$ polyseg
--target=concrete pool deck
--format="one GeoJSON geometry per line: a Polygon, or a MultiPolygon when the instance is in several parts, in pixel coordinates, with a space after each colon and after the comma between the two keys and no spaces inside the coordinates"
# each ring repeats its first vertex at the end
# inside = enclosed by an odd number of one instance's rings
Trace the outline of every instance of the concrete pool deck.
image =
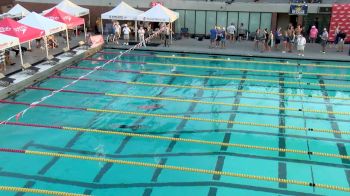
{"type": "MultiPolygon", "coordinates": [[[[282,53],[281,49],[277,50],[273,50],[270,52],[264,52],[254,51],[254,41],[247,41],[235,42],[232,44],[228,41],[226,41],[226,49],[216,48],[209,48],[209,40],[205,39],[203,41],[199,41],[195,39],[189,38],[183,38],[183,39],[174,41],[170,47],[163,47],[163,44],[156,47],[150,46],[140,48],[140,50],[161,51],[179,52],[198,53],[202,53],[220,55],[227,55],[250,56],[263,57],[284,58],[314,60],[322,60],[345,61],[350,61],[350,57],[348,53],[350,45],[345,45],[344,52],[337,52],[335,48],[330,48],[330,44],[326,50],[326,55],[320,52],[321,48],[320,44],[307,44],[305,50],[305,56],[303,57],[297,55],[296,50],[293,51],[293,53],[282,53]]],[[[125,49],[132,47],[133,46],[124,46],[107,43],[105,47],[108,48],[108,47],[112,48],[125,49]]],[[[278,47],[281,48],[282,44],[278,47]]]]}

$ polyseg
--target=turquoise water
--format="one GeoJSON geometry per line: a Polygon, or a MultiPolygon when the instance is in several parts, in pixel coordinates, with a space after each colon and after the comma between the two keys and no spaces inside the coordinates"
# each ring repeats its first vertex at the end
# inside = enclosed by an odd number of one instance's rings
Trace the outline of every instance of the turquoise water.
{"type": "MultiPolygon", "coordinates": [[[[297,66],[274,63],[287,61],[279,59],[250,58],[155,52],[137,51],[121,58],[124,62],[113,63],[89,76],[90,81],[80,81],[67,89],[76,91],[110,93],[183,99],[253,105],[258,106],[282,107],[306,110],[310,109],[333,112],[334,114],[260,108],[238,107],[221,105],[127,98],[65,92],[61,92],[42,103],[50,105],[140,112],[154,114],[170,115],[274,125],[278,127],[206,122],[201,121],[109,113],[100,113],[78,110],[43,107],[36,107],[28,111],[18,122],[29,124],[86,128],[185,138],[221,142],[290,149],[346,155],[350,150],[350,135],[304,131],[297,131],[289,126],[305,128],[349,131],[350,116],[338,113],[350,111],[350,86],[328,86],[333,84],[340,85],[350,85],[349,77],[308,75],[303,73],[350,74],[350,69],[344,68],[297,66]],[[119,72],[112,70],[126,70],[238,78],[238,80],[230,80],[157,75],[119,72]],[[175,72],[171,72],[173,66],[156,66],[149,63],[173,64],[266,70],[266,72],[220,70],[177,67],[175,72]],[[220,90],[204,90],[193,88],[175,88],[95,81],[96,80],[112,80],[175,85],[185,85],[194,87],[223,88],[220,90]],[[268,72],[271,70],[301,72],[301,74],[282,74],[268,72]],[[154,110],[139,107],[160,104],[162,108],[154,110]],[[209,59],[227,59],[234,60],[242,60],[242,62],[214,61],[209,59]],[[307,83],[326,83],[325,88],[307,83]],[[272,81],[286,81],[294,84],[280,84],[272,81]],[[243,90],[242,94],[223,90],[243,90]],[[144,62],[144,68],[139,64],[126,62],[144,62]],[[138,126],[134,129],[119,127],[131,126],[138,126]],[[246,91],[258,91],[263,93],[250,93],[246,91]],[[286,93],[284,96],[270,93],[286,93]],[[331,98],[314,97],[327,95],[331,98]],[[295,96],[295,94],[304,94],[307,96],[295,96]],[[267,79],[271,82],[260,82],[267,79]]],[[[295,180],[346,187],[350,187],[350,161],[336,158],[240,148],[169,141],[93,133],[83,133],[54,129],[12,125],[0,125],[0,148],[22,149],[36,151],[61,153],[168,165],[229,172],[295,180]]],[[[248,179],[143,167],[128,165],[108,164],[100,162],[62,158],[42,157],[37,155],[5,153],[1,152],[0,161],[0,186],[14,186],[98,195],[263,195],[299,195],[303,193],[318,195],[347,195],[346,192],[296,185],[248,179]]],[[[4,120],[27,107],[23,105],[13,105],[19,102],[31,103],[52,92],[45,90],[27,89],[8,99],[12,104],[0,103],[0,120],[4,120]]],[[[33,86],[42,88],[59,89],[74,80],[59,78],[50,78],[33,86]]],[[[318,61],[305,61],[287,60],[289,64],[313,64],[350,67],[350,63],[318,61]]],[[[67,68],[57,75],[64,77],[79,77],[90,70],[67,68]]],[[[103,62],[83,60],[75,66],[86,68],[92,68],[103,64],[103,62]]],[[[97,53],[92,58],[109,59],[114,58],[115,54],[97,53]]],[[[0,195],[15,195],[15,193],[0,192],[0,195]]],[[[105,49],[104,51],[119,53],[118,50],[105,49]]]]}

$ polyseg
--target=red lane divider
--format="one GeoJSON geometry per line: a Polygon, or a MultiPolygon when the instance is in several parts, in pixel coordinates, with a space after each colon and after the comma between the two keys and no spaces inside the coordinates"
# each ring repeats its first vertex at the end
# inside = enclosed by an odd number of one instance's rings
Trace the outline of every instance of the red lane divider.
{"type": "Polygon", "coordinates": [[[88,108],[83,108],[67,106],[50,105],[46,104],[38,104],[32,105],[29,103],[21,102],[17,102],[2,100],[0,100],[0,103],[2,103],[16,105],[23,105],[35,107],[46,107],[51,108],[66,109],[77,110],[81,110],[86,111],[87,109],[88,108]]]}
{"type": "MultiPolygon", "coordinates": [[[[141,74],[141,72],[140,71],[124,70],[113,70],[102,68],[101,68],[97,69],[97,70],[108,71],[120,73],[130,73],[141,74]]],[[[69,66],[66,68],[73,69],[89,70],[95,70],[94,68],[85,67],[73,66],[69,66]]]]}
{"type": "MultiPolygon", "coordinates": [[[[143,64],[143,65],[147,64],[147,62],[143,62],[129,61],[117,60],[112,61],[111,63],[115,62],[122,63],[137,64],[143,64]]],[[[106,62],[110,60],[111,59],[106,59],[90,58],[85,58],[81,60],[93,61],[106,62]]]]}
{"type": "Polygon", "coordinates": [[[61,126],[46,125],[38,124],[23,123],[19,122],[7,122],[6,125],[22,126],[29,127],[45,128],[54,129],[63,129],[63,127],[61,126]]]}
{"type": "Polygon", "coordinates": [[[18,153],[26,154],[25,153],[27,152],[24,150],[12,149],[4,148],[0,148],[0,151],[3,152],[18,153]]]}
{"type": "MultiPolygon", "coordinates": [[[[125,54],[122,56],[140,56],[151,57],[155,57],[155,55],[153,54],[147,54],[143,53],[141,54],[125,54]]],[[[100,51],[96,53],[105,54],[120,54],[120,52],[112,52],[100,51]]]]}
{"type": "MultiPolygon", "coordinates": [[[[75,93],[84,94],[100,95],[105,95],[105,93],[95,92],[82,91],[70,90],[62,90],[61,92],[75,93]]],[[[27,89],[43,90],[44,91],[54,91],[58,89],[46,88],[45,88],[30,86],[32,87],[27,87],[27,89]]]]}
{"type": "MultiPolygon", "coordinates": [[[[127,84],[127,82],[118,80],[98,80],[86,78],[85,78],[81,80],[88,81],[95,81],[99,82],[112,83],[118,83],[127,84]]],[[[59,76],[50,76],[50,78],[66,79],[70,80],[74,80],[78,79],[77,77],[73,77],[59,76]]]]}

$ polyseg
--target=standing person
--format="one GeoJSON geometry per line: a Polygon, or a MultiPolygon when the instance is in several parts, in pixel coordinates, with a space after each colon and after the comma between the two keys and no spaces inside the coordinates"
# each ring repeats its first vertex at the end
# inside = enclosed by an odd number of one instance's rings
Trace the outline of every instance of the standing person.
{"type": "Polygon", "coordinates": [[[267,28],[264,29],[265,38],[264,47],[264,51],[268,51],[268,42],[269,34],[267,28]]]}
{"type": "Polygon", "coordinates": [[[280,27],[276,30],[275,34],[274,38],[275,36],[275,49],[277,50],[278,49],[278,45],[281,43],[282,37],[281,27],[280,27]]]}
{"type": "Polygon", "coordinates": [[[124,39],[124,45],[129,45],[129,39],[130,39],[129,35],[131,31],[127,24],[125,24],[123,29],[124,39]]]}
{"type": "Polygon", "coordinates": [[[220,45],[220,44],[222,37],[222,32],[220,27],[217,27],[217,31],[216,42],[216,47],[217,49],[220,45]]]}
{"type": "Polygon", "coordinates": [[[297,38],[297,46],[298,56],[304,56],[304,51],[306,43],[306,40],[304,36],[303,35],[299,35],[297,38]]]}
{"type": "Polygon", "coordinates": [[[238,40],[241,41],[245,35],[245,32],[244,25],[245,24],[241,23],[238,29],[238,36],[239,34],[238,40]]]}
{"type": "Polygon", "coordinates": [[[316,40],[318,35],[318,28],[317,30],[316,26],[312,26],[310,32],[309,33],[310,43],[315,43],[316,40]]]}
{"type": "Polygon", "coordinates": [[[288,38],[289,42],[288,45],[288,52],[292,53],[295,41],[295,32],[293,26],[291,26],[288,30],[288,38]]]}
{"type": "Polygon", "coordinates": [[[284,31],[283,36],[283,48],[282,53],[286,53],[286,51],[288,51],[289,40],[288,31],[284,31]]]}
{"type": "Polygon", "coordinates": [[[326,53],[326,51],[325,51],[329,35],[326,28],[324,28],[322,34],[321,36],[320,34],[321,39],[322,53],[326,53]]]}
{"type": "Polygon", "coordinates": [[[297,27],[295,29],[295,35],[297,36],[302,34],[302,26],[301,25],[297,25],[297,27]]]}
{"type": "Polygon", "coordinates": [[[5,50],[0,50],[0,73],[5,73],[6,71],[5,56],[5,50]]]}
{"type": "Polygon", "coordinates": [[[164,28],[166,28],[165,31],[165,36],[164,47],[170,47],[170,39],[172,32],[170,28],[169,24],[164,28]]]}
{"type": "Polygon", "coordinates": [[[215,25],[210,31],[210,48],[214,48],[215,47],[215,43],[217,35],[217,31],[215,25]]]}
{"type": "Polygon", "coordinates": [[[146,47],[145,38],[145,31],[143,27],[140,27],[138,31],[140,41],[141,45],[142,46],[146,47]]]}
{"type": "Polygon", "coordinates": [[[260,52],[264,52],[265,48],[266,39],[267,39],[265,31],[261,30],[260,31],[258,35],[259,42],[261,47],[260,52]]]}
{"type": "Polygon", "coordinates": [[[346,36],[346,33],[344,31],[340,30],[340,32],[338,34],[339,39],[337,47],[337,52],[343,52],[344,50],[344,44],[346,36]]]}
{"type": "Polygon", "coordinates": [[[222,49],[226,48],[226,31],[224,26],[221,32],[221,47],[222,49]]]}
{"type": "Polygon", "coordinates": [[[95,30],[96,32],[94,33],[99,34],[103,31],[102,30],[101,23],[102,25],[101,20],[101,19],[102,18],[98,17],[95,23],[96,27],[95,25],[95,30]]]}
{"type": "Polygon", "coordinates": [[[231,23],[231,25],[227,27],[227,31],[229,38],[229,39],[232,44],[235,40],[236,27],[235,27],[234,23],[231,23]]]}
{"type": "Polygon", "coordinates": [[[334,46],[338,44],[339,39],[339,35],[340,29],[339,25],[337,25],[334,33],[335,40],[334,41],[334,46]]]}
{"type": "Polygon", "coordinates": [[[268,38],[267,45],[267,50],[270,51],[271,51],[271,49],[274,45],[274,35],[273,31],[270,31],[268,38]]]}
{"type": "Polygon", "coordinates": [[[117,21],[115,22],[114,22],[113,26],[115,33],[114,37],[113,38],[113,42],[117,44],[118,45],[119,45],[119,41],[118,40],[120,39],[121,31],[121,26],[120,26],[118,21],[117,21]]]}
{"type": "Polygon", "coordinates": [[[254,50],[258,51],[259,49],[259,43],[260,39],[259,34],[260,36],[260,31],[261,31],[259,27],[256,31],[256,33],[254,39],[254,50]]]}

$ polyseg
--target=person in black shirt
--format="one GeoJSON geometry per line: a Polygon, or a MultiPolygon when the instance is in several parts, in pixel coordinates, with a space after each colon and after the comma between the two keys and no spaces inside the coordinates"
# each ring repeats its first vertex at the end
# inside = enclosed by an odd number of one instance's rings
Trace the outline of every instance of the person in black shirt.
{"type": "Polygon", "coordinates": [[[343,52],[344,50],[344,44],[346,36],[346,33],[344,31],[340,30],[340,32],[338,34],[338,41],[337,48],[337,52],[343,52]]]}

